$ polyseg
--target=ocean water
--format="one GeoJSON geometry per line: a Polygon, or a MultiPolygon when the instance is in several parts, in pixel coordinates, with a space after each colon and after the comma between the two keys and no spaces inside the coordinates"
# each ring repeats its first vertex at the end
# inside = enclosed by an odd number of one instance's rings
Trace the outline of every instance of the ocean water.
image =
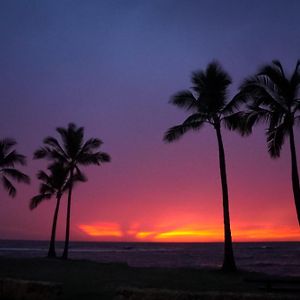
{"type": "MultiPolygon", "coordinates": [[[[69,256],[73,259],[83,259],[92,260],[100,262],[124,262],[131,266],[140,267],[190,267],[194,268],[213,267],[220,267],[222,263],[223,253],[223,243],[121,243],[87,242],[71,242],[69,256]]],[[[268,273],[266,274],[279,275],[300,276],[300,242],[262,242],[258,243],[234,243],[234,251],[238,267],[247,270],[268,273]]],[[[48,242],[44,241],[12,241],[0,240],[0,257],[43,257],[47,255],[48,246],[48,242]]],[[[57,253],[62,254],[63,242],[57,242],[57,253]]]]}

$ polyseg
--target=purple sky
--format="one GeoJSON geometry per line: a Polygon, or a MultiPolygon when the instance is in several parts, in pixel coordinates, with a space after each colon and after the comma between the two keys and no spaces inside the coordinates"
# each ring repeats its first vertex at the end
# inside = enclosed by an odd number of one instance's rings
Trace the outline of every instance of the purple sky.
{"type": "MultiPolygon", "coordinates": [[[[299,1],[154,1],[18,1],[0,0],[0,137],[14,137],[18,142],[18,150],[28,156],[28,166],[22,169],[32,176],[32,186],[18,185],[18,196],[12,200],[0,189],[0,238],[48,239],[54,202],[45,203],[31,213],[28,208],[29,198],[36,194],[38,184],[34,177],[38,169],[45,167],[45,163],[31,160],[33,151],[40,146],[43,138],[48,135],[55,135],[54,127],[65,126],[71,121],[86,128],[86,137],[100,137],[104,142],[102,150],[112,154],[112,163],[99,168],[92,167],[86,170],[89,181],[76,189],[72,214],[72,239],[86,239],[85,234],[79,229],[79,225],[106,222],[117,224],[125,231],[135,227],[142,231],[161,230],[171,230],[189,226],[209,229],[222,227],[220,188],[216,139],[213,129],[207,128],[197,134],[189,134],[177,143],[168,146],[162,142],[163,133],[169,127],[182,121],[186,114],[168,104],[169,97],[176,92],[191,87],[190,76],[192,71],[205,68],[213,59],[217,59],[232,76],[234,83],[231,88],[231,96],[244,77],[254,73],[260,65],[278,58],[287,69],[291,71],[300,55],[299,1]]],[[[285,144],[280,160],[273,161],[268,157],[262,128],[258,127],[250,138],[241,138],[236,133],[224,132],[224,140],[227,159],[233,229],[274,230],[285,227],[289,230],[298,230],[291,189],[289,151],[285,144]]],[[[57,236],[63,238],[64,221],[63,208],[57,236]]],[[[298,153],[300,148],[300,134],[297,128],[296,136],[298,153]]]]}

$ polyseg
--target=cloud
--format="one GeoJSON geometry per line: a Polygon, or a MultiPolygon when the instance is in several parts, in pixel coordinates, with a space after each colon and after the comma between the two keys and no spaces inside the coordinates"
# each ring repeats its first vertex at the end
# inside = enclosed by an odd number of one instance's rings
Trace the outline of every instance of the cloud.
{"type": "MultiPolygon", "coordinates": [[[[222,242],[224,234],[223,231],[223,227],[204,226],[204,227],[199,224],[189,224],[176,226],[174,225],[167,228],[158,224],[156,224],[151,227],[146,227],[138,223],[133,223],[129,225],[129,228],[122,228],[120,224],[116,222],[96,222],[89,224],[81,224],[77,226],[87,235],[91,237],[96,237],[100,240],[107,240],[107,238],[113,238],[114,240],[125,241],[169,242],[222,242]]],[[[240,226],[236,226],[232,233],[234,241],[286,241],[288,240],[295,241],[299,240],[299,233],[297,229],[286,227],[277,228],[268,224],[262,224],[250,226],[244,226],[242,223],[240,226]]]]}
{"type": "Polygon", "coordinates": [[[81,224],[77,226],[85,233],[90,236],[97,237],[122,237],[123,235],[119,224],[117,223],[101,222],[97,222],[99,223],[87,224],[81,224]]]}

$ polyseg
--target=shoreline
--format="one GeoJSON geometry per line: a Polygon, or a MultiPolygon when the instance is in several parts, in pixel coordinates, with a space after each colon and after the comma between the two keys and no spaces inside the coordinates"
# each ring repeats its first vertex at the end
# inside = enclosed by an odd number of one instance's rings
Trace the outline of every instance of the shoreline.
{"type": "MultiPolygon", "coordinates": [[[[134,243],[82,242],[71,242],[70,247],[70,259],[85,259],[103,263],[110,262],[126,262],[133,267],[151,267],[192,268],[196,267],[197,269],[202,267],[217,268],[221,267],[223,259],[223,243],[192,243],[178,243],[174,244],[164,243],[134,243]]],[[[300,276],[300,266],[298,256],[300,248],[300,243],[290,242],[278,243],[246,243],[234,244],[234,251],[237,264],[239,268],[250,271],[261,272],[272,275],[295,276],[300,276]]],[[[49,241],[36,241],[32,242],[16,241],[14,242],[2,242],[0,246],[0,255],[19,258],[37,258],[46,256],[48,252],[49,241]]],[[[57,256],[61,256],[63,249],[63,243],[56,243],[57,256]]]]}

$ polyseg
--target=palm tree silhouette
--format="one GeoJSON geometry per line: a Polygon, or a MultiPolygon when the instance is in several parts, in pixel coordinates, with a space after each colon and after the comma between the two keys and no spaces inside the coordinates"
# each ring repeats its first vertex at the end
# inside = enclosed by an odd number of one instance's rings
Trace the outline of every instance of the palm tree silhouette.
{"type": "Polygon", "coordinates": [[[0,178],[3,186],[8,192],[9,196],[15,197],[16,193],[16,189],[11,180],[14,180],[18,182],[22,182],[28,184],[30,183],[30,178],[25,174],[15,168],[15,165],[26,165],[26,160],[25,156],[20,154],[15,150],[11,149],[16,145],[16,141],[12,139],[7,138],[0,140],[0,178]]]}
{"type": "MultiPolygon", "coordinates": [[[[58,216],[60,205],[60,201],[63,194],[69,187],[70,180],[68,176],[69,172],[61,163],[56,163],[49,167],[50,172],[49,176],[45,171],[38,171],[37,177],[41,182],[39,189],[39,194],[33,197],[30,202],[30,209],[32,210],[36,208],[39,204],[45,200],[48,200],[55,196],[56,199],[56,205],[53,218],[51,236],[48,254],[50,258],[56,257],[55,244],[56,229],[58,216]]],[[[73,179],[73,183],[76,181],[86,181],[82,174],[76,174],[73,179]]]]}
{"type": "Polygon", "coordinates": [[[180,108],[187,109],[191,114],[182,124],[172,127],[165,133],[164,140],[169,143],[177,140],[188,131],[192,130],[196,131],[200,129],[207,123],[213,126],[215,130],[218,142],[220,171],[222,188],[223,202],[224,226],[224,259],[222,269],[225,271],[235,271],[236,267],[233,252],[229,209],[228,190],[227,181],[224,149],[221,132],[221,124],[226,121],[226,116],[232,113],[232,105],[226,102],[227,89],[231,82],[231,78],[222,68],[217,62],[211,62],[205,71],[194,72],[192,75],[192,91],[188,90],[182,91],[174,95],[170,102],[180,108]]]}
{"type": "Polygon", "coordinates": [[[247,103],[247,107],[244,111],[239,113],[244,122],[231,123],[232,129],[238,129],[242,135],[246,135],[251,134],[253,126],[259,122],[263,122],[267,124],[267,131],[266,131],[268,151],[272,158],[278,158],[286,137],[289,137],[291,158],[291,171],[292,185],[299,226],[300,226],[300,189],[294,133],[294,126],[300,124],[300,95],[299,91],[300,83],[300,71],[299,73],[300,60],[297,61],[293,74],[288,78],[281,64],[278,60],[274,60],[272,64],[263,66],[256,75],[245,80],[241,86],[240,91],[233,100],[236,106],[242,103],[247,103]]]}
{"type": "Polygon", "coordinates": [[[35,159],[46,158],[54,162],[59,162],[63,164],[65,168],[67,168],[70,180],[68,187],[68,194],[67,215],[65,244],[63,254],[64,259],[68,258],[70,227],[71,199],[72,197],[73,183],[74,173],[80,174],[80,176],[84,176],[79,167],[81,165],[85,166],[92,165],[99,165],[105,162],[110,162],[110,156],[106,153],[99,151],[95,152],[102,144],[101,140],[94,138],[89,139],[84,143],[84,127],[78,127],[74,124],[70,123],[67,128],[58,127],[56,130],[59,134],[61,139],[62,144],[55,137],[48,137],[43,140],[45,146],[39,149],[34,154],[35,159]]]}

